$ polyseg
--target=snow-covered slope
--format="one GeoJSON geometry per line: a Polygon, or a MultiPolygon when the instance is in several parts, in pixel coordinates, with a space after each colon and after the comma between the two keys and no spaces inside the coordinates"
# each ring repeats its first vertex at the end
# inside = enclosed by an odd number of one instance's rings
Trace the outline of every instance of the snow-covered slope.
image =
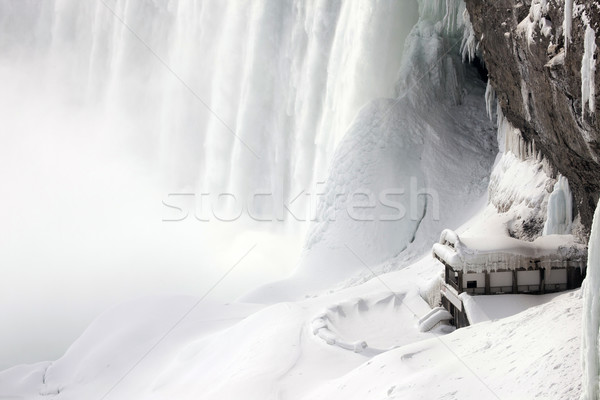
{"type": "Polygon", "coordinates": [[[581,301],[578,292],[565,294],[548,304],[535,307],[509,318],[484,323],[458,330],[453,334],[424,341],[396,349],[373,359],[341,378],[315,390],[306,399],[341,399],[348,400],[381,399],[577,399],[581,392],[579,357],[581,301]]]}
{"type": "Polygon", "coordinates": [[[56,362],[12,369],[0,374],[0,394],[8,398],[42,399],[51,393],[55,399],[73,400],[95,396],[108,399],[344,399],[399,398],[422,399],[438,398],[461,399],[504,398],[524,399],[535,398],[554,399],[577,398],[580,391],[579,357],[581,301],[579,291],[538,299],[547,304],[512,310],[520,313],[508,318],[485,322],[447,334],[438,329],[427,333],[418,332],[418,319],[430,309],[418,291],[428,285],[426,279],[441,272],[440,264],[428,257],[412,266],[336,293],[295,303],[282,303],[259,310],[254,306],[240,304],[227,306],[203,305],[159,343],[149,355],[142,358],[164,335],[172,325],[193,303],[193,299],[185,298],[147,300],[125,305],[108,313],[96,322],[65,356],[56,362]],[[339,338],[373,344],[359,354],[327,343],[314,330],[314,319],[324,313],[329,314],[329,324],[339,338]],[[380,348],[397,347],[381,354],[380,348]]]}

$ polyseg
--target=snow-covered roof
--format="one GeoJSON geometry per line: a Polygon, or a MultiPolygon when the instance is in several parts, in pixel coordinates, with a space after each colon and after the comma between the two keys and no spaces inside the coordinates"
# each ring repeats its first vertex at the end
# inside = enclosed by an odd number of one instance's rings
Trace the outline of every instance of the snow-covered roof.
{"type": "Polygon", "coordinates": [[[442,260],[455,269],[478,272],[492,270],[527,268],[535,261],[539,267],[548,268],[566,266],[584,266],[587,258],[587,249],[585,245],[577,243],[573,235],[552,235],[542,236],[531,242],[504,236],[461,237],[451,230],[444,230],[441,235],[439,243],[434,244],[432,251],[434,256],[442,260]]]}

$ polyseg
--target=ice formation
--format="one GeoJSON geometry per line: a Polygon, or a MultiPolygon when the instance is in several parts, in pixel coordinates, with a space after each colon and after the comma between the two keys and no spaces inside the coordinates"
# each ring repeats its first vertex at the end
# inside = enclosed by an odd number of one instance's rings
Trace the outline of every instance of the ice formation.
{"type": "Polygon", "coordinates": [[[583,338],[582,350],[583,370],[583,400],[596,400],[600,395],[599,387],[600,349],[599,343],[600,335],[600,203],[596,209],[594,216],[588,248],[588,256],[587,275],[583,287],[583,330],[582,334],[583,338]]]}
{"type": "MultiPolygon", "coordinates": [[[[397,256],[410,247],[428,248],[426,241],[434,238],[448,222],[447,217],[470,212],[466,205],[486,192],[488,174],[495,154],[494,127],[485,114],[485,105],[481,101],[485,92],[485,86],[475,71],[462,62],[459,51],[463,26],[461,16],[464,9],[464,2],[447,3],[455,7],[447,9],[445,0],[420,2],[421,17],[405,44],[405,55],[400,70],[397,86],[398,98],[375,100],[365,105],[359,112],[335,151],[317,208],[316,218],[307,235],[306,248],[299,270],[292,279],[311,276],[318,271],[329,271],[317,284],[326,287],[325,280],[348,275],[348,271],[364,269],[364,263],[376,264],[397,256]],[[373,195],[370,199],[364,195],[358,198],[365,207],[353,216],[347,210],[352,204],[350,197],[339,194],[352,194],[359,190],[373,195]],[[455,181],[467,179],[470,195],[459,201],[455,181]],[[456,151],[462,155],[462,163],[455,163],[451,154],[456,151]],[[377,197],[382,196],[394,203],[382,204],[377,197]],[[470,135],[475,128],[481,135],[470,135]],[[447,197],[453,200],[440,202],[447,197]]],[[[292,294],[298,285],[296,280],[292,288],[277,291],[292,294]]]]}
{"type": "Polygon", "coordinates": [[[487,113],[491,121],[493,118],[493,106],[496,99],[496,94],[489,78],[488,80],[485,95],[486,107],[487,113]]]}
{"type": "Polygon", "coordinates": [[[470,18],[469,14],[467,9],[465,8],[463,15],[464,26],[463,37],[461,45],[461,53],[464,61],[472,62],[475,57],[477,48],[477,42],[475,34],[470,18]]]}
{"type": "Polygon", "coordinates": [[[581,90],[582,96],[582,117],[585,117],[586,105],[588,105],[589,113],[595,113],[595,84],[596,62],[596,32],[591,26],[587,25],[585,32],[584,47],[584,54],[582,59],[581,76],[582,86],[581,90]]]}
{"type": "Polygon", "coordinates": [[[568,180],[563,176],[559,175],[553,191],[548,199],[547,214],[546,222],[544,226],[543,234],[548,235],[557,234],[562,235],[571,233],[572,218],[572,196],[569,187],[568,180]]]}
{"type": "MultiPolygon", "coordinates": [[[[541,158],[541,156],[536,149],[535,142],[529,142],[525,141],[519,129],[512,126],[512,125],[504,115],[499,104],[497,105],[497,121],[498,131],[497,136],[500,150],[504,153],[511,151],[517,158],[523,161],[529,158],[541,158]]],[[[488,105],[488,109],[491,107],[491,103],[485,103],[488,105]]]]}
{"type": "Polygon", "coordinates": [[[565,45],[565,48],[568,52],[568,48],[571,41],[572,26],[573,18],[573,0],[565,0],[564,9],[563,33],[565,45]]]}
{"type": "Polygon", "coordinates": [[[529,46],[535,45],[535,36],[537,29],[543,36],[550,37],[552,34],[552,22],[546,18],[550,6],[547,0],[533,0],[531,4],[528,16],[518,24],[518,32],[526,37],[529,46]]]}

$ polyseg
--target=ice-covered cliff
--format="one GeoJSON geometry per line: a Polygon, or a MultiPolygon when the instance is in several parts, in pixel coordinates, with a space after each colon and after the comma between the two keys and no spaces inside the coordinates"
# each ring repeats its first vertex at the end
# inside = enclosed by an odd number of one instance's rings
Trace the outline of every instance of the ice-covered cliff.
{"type": "Polygon", "coordinates": [[[585,228],[581,234],[584,238],[589,232],[600,188],[600,135],[600,121],[597,117],[596,108],[600,80],[596,78],[598,73],[596,66],[600,12],[597,1],[531,0],[527,1],[515,0],[465,0],[478,44],[478,50],[485,63],[491,84],[497,95],[501,110],[511,124],[522,132],[523,137],[527,143],[534,143],[536,148],[549,162],[555,174],[559,173],[567,178],[574,196],[574,205],[585,228]]]}

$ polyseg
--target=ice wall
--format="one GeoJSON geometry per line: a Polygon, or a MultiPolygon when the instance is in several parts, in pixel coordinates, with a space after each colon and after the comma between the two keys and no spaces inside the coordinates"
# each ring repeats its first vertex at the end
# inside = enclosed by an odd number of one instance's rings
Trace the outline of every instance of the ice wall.
{"type": "Polygon", "coordinates": [[[583,339],[582,350],[583,372],[583,400],[597,400],[600,394],[599,387],[600,349],[599,347],[600,329],[600,206],[598,206],[595,211],[589,243],[588,248],[588,262],[587,275],[583,285],[583,295],[584,299],[583,316],[583,339]]]}

